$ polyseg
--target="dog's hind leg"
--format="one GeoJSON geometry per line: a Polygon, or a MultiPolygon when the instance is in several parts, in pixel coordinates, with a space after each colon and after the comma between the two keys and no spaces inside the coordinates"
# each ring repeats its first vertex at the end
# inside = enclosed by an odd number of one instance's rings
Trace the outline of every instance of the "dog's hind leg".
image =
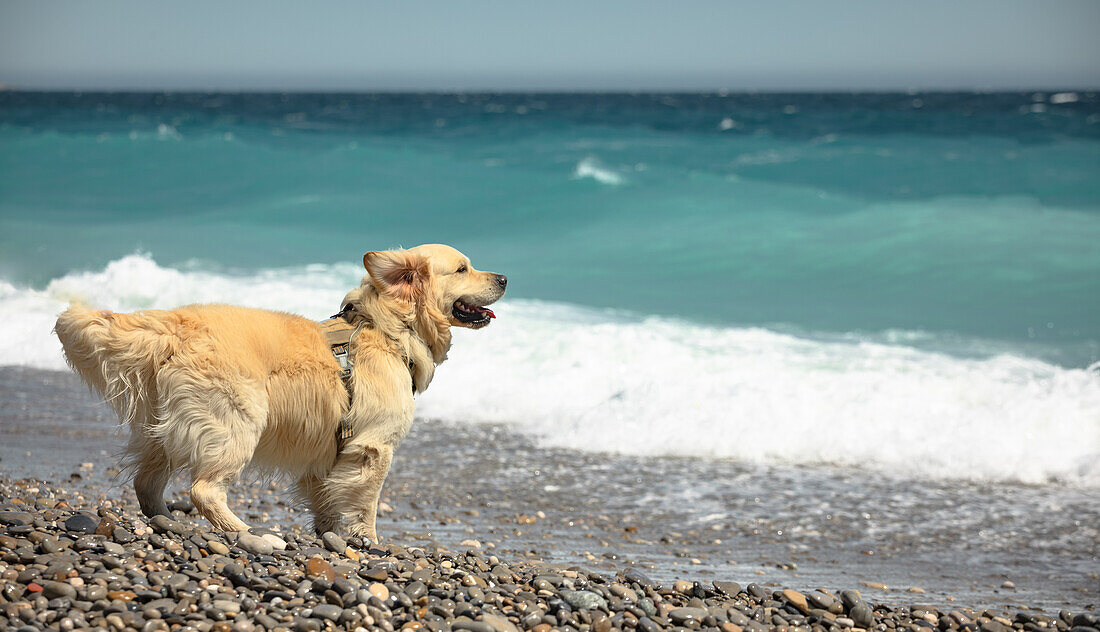
{"type": "Polygon", "coordinates": [[[161,445],[147,434],[145,425],[132,424],[131,435],[125,451],[125,463],[134,470],[133,484],[142,513],[149,518],[159,514],[171,517],[163,496],[164,490],[172,474],[168,459],[161,445]]]}
{"type": "Polygon", "coordinates": [[[317,476],[312,474],[307,474],[299,479],[297,484],[299,492],[306,502],[313,516],[313,527],[318,535],[328,531],[338,531],[340,519],[339,514],[333,512],[327,504],[327,498],[324,492],[324,480],[317,476]]]}
{"type": "Polygon", "coordinates": [[[229,508],[227,502],[227,489],[238,477],[251,460],[260,435],[261,425],[249,419],[240,411],[222,412],[217,421],[211,423],[192,435],[195,446],[192,451],[190,496],[198,511],[208,519],[214,527],[226,531],[239,531],[248,529],[248,525],[239,519],[229,508]]]}
{"type": "Polygon", "coordinates": [[[228,508],[226,491],[230,483],[237,478],[235,474],[230,480],[222,479],[197,478],[192,484],[190,494],[192,501],[196,507],[211,523],[215,528],[225,531],[243,531],[249,528],[247,524],[242,521],[228,508]]]}
{"type": "Polygon", "coordinates": [[[198,511],[208,519],[214,527],[224,531],[239,531],[248,529],[248,525],[239,519],[229,508],[227,502],[227,487],[236,481],[241,472],[251,459],[253,450],[258,438],[244,433],[231,436],[219,445],[208,444],[205,448],[202,462],[192,466],[192,481],[190,496],[198,511]]]}
{"type": "Polygon", "coordinates": [[[171,476],[171,472],[166,458],[162,450],[158,448],[150,448],[146,453],[142,454],[133,482],[142,513],[149,518],[159,514],[171,517],[163,496],[164,490],[171,476]]]}
{"type": "Polygon", "coordinates": [[[266,425],[267,403],[262,390],[233,380],[216,381],[206,377],[196,381],[190,369],[181,369],[174,373],[165,372],[162,381],[168,384],[160,389],[165,395],[161,423],[157,428],[156,437],[171,463],[185,467],[191,474],[190,497],[196,508],[217,530],[238,531],[249,528],[228,508],[226,491],[250,462],[266,425]],[[202,388],[194,387],[197,381],[202,388]]]}

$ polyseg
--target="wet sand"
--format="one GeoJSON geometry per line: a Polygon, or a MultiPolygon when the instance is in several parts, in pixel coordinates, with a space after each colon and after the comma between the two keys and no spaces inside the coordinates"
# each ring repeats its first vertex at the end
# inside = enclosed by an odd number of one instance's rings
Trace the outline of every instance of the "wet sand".
{"type": "MultiPolygon", "coordinates": [[[[633,567],[660,581],[684,580],[753,582],[769,590],[860,589],[868,600],[882,604],[927,604],[943,608],[1085,610],[1100,603],[1100,490],[1050,485],[1021,485],[905,479],[869,471],[815,466],[758,466],[718,460],[632,457],[538,448],[530,439],[501,426],[475,426],[419,419],[398,453],[383,493],[379,531],[386,543],[457,550],[472,549],[518,563],[539,562],[609,574],[633,567]]],[[[130,485],[114,477],[112,453],[121,445],[112,412],[93,398],[70,374],[18,368],[0,368],[0,465],[7,480],[31,478],[77,490],[90,500],[134,501],[130,485]]],[[[290,533],[308,530],[309,519],[277,482],[237,486],[231,490],[231,506],[248,523],[290,533]]],[[[170,498],[182,498],[180,481],[170,487],[170,498]]]]}

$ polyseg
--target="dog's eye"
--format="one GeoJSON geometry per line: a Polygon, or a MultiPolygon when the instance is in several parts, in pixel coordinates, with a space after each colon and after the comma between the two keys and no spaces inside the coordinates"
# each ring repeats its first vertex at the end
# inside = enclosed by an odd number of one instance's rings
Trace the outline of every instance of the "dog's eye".
{"type": "Polygon", "coordinates": [[[466,265],[465,264],[461,266],[456,270],[456,273],[464,273],[468,271],[468,269],[466,265]]]}

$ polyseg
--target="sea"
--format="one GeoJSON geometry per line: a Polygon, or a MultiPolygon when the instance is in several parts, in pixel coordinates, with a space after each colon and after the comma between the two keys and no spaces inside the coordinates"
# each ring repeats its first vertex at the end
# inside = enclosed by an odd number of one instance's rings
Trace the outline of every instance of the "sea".
{"type": "Polygon", "coordinates": [[[195,302],[226,302],[295,312],[319,321],[335,312],[345,291],[361,281],[363,252],[434,242],[455,245],[479,268],[507,274],[511,283],[491,328],[456,335],[451,357],[417,405],[420,417],[465,424],[502,424],[550,449],[837,467],[922,479],[980,481],[1100,488],[1100,94],[1095,92],[802,94],[798,93],[406,93],[350,94],[5,92],[0,92],[0,365],[65,370],[58,342],[50,332],[55,315],[74,299],[112,310],[167,308],[195,302]]]}

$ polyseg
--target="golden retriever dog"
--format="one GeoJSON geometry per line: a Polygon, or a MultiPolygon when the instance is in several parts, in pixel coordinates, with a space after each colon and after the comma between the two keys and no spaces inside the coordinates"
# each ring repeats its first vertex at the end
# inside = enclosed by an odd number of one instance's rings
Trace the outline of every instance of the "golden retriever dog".
{"type": "Polygon", "coordinates": [[[227,489],[247,466],[291,477],[313,514],[317,532],[340,530],[377,541],[375,520],[378,498],[395,450],[412,425],[415,393],[425,391],[451,346],[451,326],[480,329],[495,316],[486,306],[503,296],[507,280],[503,275],[475,270],[466,256],[446,245],[425,245],[405,250],[367,252],[362,259],[368,274],[343,300],[341,315],[352,326],[350,375],[346,377],[318,323],[296,315],[227,305],[191,305],[168,311],[150,310],[124,314],[72,306],[59,316],[55,328],[69,364],[90,387],[111,403],[131,432],[125,454],[143,514],[169,514],[162,495],[173,474],[186,471],[190,478],[190,495],[197,509],[218,529],[235,532],[249,528],[227,507],[227,489]]]}

